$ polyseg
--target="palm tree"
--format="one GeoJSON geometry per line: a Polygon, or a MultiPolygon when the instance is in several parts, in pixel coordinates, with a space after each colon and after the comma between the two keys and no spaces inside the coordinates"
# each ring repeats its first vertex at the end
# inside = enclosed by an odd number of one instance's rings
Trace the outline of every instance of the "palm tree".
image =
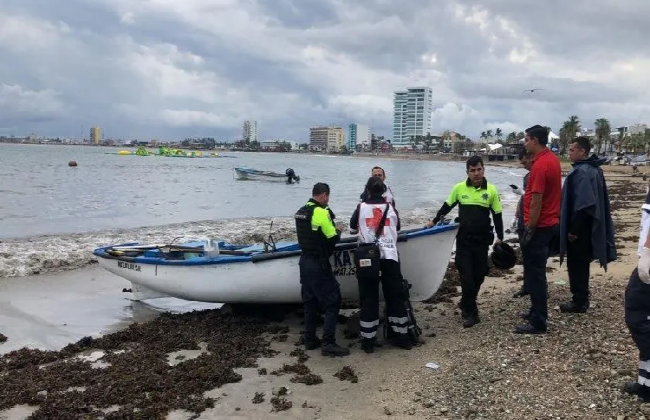
{"type": "Polygon", "coordinates": [[[486,139],[487,137],[487,135],[485,131],[481,132],[480,138],[482,139],[486,139]]]}
{"type": "Polygon", "coordinates": [[[626,137],[625,140],[625,146],[627,150],[632,149],[632,154],[636,156],[637,149],[641,149],[645,150],[645,134],[641,133],[636,133],[626,137]]]}
{"type": "Polygon", "coordinates": [[[598,118],[595,122],[595,130],[597,141],[597,148],[596,146],[597,154],[601,152],[603,141],[606,137],[609,141],[609,137],[611,132],[611,127],[609,121],[605,118],[598,118]]]}
{"type": "Polygon", "coordinates": [[[500,141],[502,136],[503,136],[503,132],[502,132],[501,128],[497,128],[495,133],[495,137],[496,135],[498,141],[500,141]]]}
{"type": "Polygon", "coordinates": [[[486,135],[487,138],[492,138],[492,130],[487,130],[486,135]]]}
{"type": "Polygon", "coordinates": [[[564,155],[568,146],[569,142],[575,138],[576,134],[580,129],[580,122],[578,116],[572,115],[569,120],[565,121],[562,127],[563,135],[560,139],[560,143],[561,149],[559,154],[564,155]]]}
{"type": "Polygon", "coordinates": [[[515,142],[517,138],[517,133],[513,131],[508,134],[506,140],[508,142],[515,142]]]}

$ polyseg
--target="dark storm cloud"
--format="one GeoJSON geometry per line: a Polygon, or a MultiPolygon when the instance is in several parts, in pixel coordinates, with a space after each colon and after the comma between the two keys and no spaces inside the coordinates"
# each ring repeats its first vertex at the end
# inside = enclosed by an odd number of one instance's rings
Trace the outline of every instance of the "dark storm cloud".
{"type": "Polygon", "coordinates": [[[499,125],[505,130],[521,129],[538,122],[557,127],[569,115],[580,112],[584,121],[611,116],[614,124],[630,123],[647,116],[645,76],[650,68],[646,44],[650,31],[645,22],[650,3],[628,0],[616,2],[578,0],[571,2],[548,1],[523,4],[514,0],[493,0],[479,3],[462,0],[434,3],[422,0],[397,3],[386,0],[347,2],[340,0],[219,0],[209,4],[204,1],[72,0],[57,2],[42,0],[5,0],[0,11],[0,100],[1,126],[27,132],[35,126],[44,134],[78,135],[80,125],[98,124],[114,136],[171,138],[209,134],[231,140],[239,136],[243,119],[258,119],[261,137],[306,140],[310,125],[357,122],[369,124],[381,134],[390,134],[393,91],[415,85],[430,85],[434,91],[433,133],[452,128],[474,137],[483,130],[499,125]],[[546,90],[532,93],[521,91],[538,87],[546,90]]]}

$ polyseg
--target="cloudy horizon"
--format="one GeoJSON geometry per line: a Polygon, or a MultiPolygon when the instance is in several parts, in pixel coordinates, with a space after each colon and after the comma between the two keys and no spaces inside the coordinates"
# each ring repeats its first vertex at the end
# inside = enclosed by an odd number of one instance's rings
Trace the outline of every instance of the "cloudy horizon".
{"type": "Polygon", "coordinates": [[[413,86],[430,86],[433,90],[432,135],[450,129],[477,140],[483,130],[520,131],[536,123],[550,126],[556,132],[570,115],[578,115],[583,127],[592,127],[596,118],[609,118],[612,127],[649,122],[650,106],[644,101],[650,56],[645,42],[650,32],[646,24],[650,3],[628,0],[614,2],[578,0],[562,3],[556,0],[526,4],[512,0],[447,0],[436,6],[425,0],[412,0],[400,4],[386,0],[366,0],[355,3],[338,0],[62,0],[3,0],[0,26],[0,135],[88,136],[90,126],[100,126],[106,138],[172,139],[207,136],[229,141],[240,138],[244,119],[257,120],[261,140],[281,138],[301,142],[308,141],[310,126],[335,124],[345,127],[352,122],[369,125],[374,133],[392,138],[393,92],[413,86]],[[524,90],[542,88],[532,93],[524,90]]]}

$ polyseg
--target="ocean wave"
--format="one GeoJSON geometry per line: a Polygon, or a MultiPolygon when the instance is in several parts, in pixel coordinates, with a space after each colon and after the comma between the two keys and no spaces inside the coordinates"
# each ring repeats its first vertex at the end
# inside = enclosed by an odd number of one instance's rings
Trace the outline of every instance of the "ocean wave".
{"type": "MultiPolygon", "coordinates": [[[[214,238],[238,244],[258,243],[266,240],[271,232],[275,241],[296,241],[294,219],[290,217],[235,219],[193,222],[129,229],[106,230],[72,234],[42,236],[20,239],[13,239],[0,242],[0,278],[29,276],[48,272],[77,269],[97,262],[92,252],[96,248],[113,244],[135,242],[146,244],[177,243],[214,238]]],[[[421,226],[435,214],[437,208],[424,207],[400,212],[403,229],[421,226]]],[[[336,219],[347,226],[351,213],[336,213],[336,219]]],[[[509,223],[507,210],[503,222],[509,223]]],[[[455,210],[448,216],[455,217],[455,210]]]]}

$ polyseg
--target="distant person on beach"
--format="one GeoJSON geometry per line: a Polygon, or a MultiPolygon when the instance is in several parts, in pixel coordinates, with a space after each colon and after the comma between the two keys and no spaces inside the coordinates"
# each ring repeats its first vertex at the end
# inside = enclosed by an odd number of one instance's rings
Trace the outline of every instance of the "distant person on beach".
{"type": "MultiPolygon", "coordinates": [[[[517,221],[516,230],[520,246],[520,250],[523,256],[523,249],[521,248],[521,244],[525,228],[523,208],[523,191],[525,191],[530,173],[528,172],[523,178],[523,185],[522,194],[518,202],[515,216],[517,221]]],[[[518,157],[522,166],[529,172],[532,164],[532,156],[524,147],[519,152],[518,157]]],[[[515,298],[519,298],[528,295],[525,285],[525,281],[523,281],[520,289],[512,296],[515,298]]]]}
{"type": "MultiPolygon", "coordinates": [[[[378,166],[374,166],[371,171],[371,177],[378,177],[386,186],[386,192],[382,196],[386,202],[391,203],[395,208],[395,202],[393,193],[389,186],[385,184],[386,177],[385,172],[383,168],[378,166]]],[[[366,190],[364,190],[360,197],[361,202],[365,201],[368,197],[368,194],[366,190]]]]}
{"type": "Polygon", "coordinates": [[[376,337],[379,324],[379,283],[381,283],[387,310],[387,321],[391,334],[391,341],[393,345],[410,350],[413,344],[408,334],[409,322],[406,308],[401,298],[402,292],[402,277],[397,249],[397,241],[400,224],[399,214],[392,204],[385,201],[384,195],[387,188],[380,178],[373,176],[367,182],[365,190],[367,194],[365,200],[358,204],[350,220],[350,229],[352,234],[358,234],[359,243],[373,243],[377,239],[380,252],[380,276],[357,276],[358,280],[360,307],[360,324],[361,348],[367,353],[372,353],[377,345],[376,337]]]}
{"type": "Polygon", "coordinates": [[[458,204],[459,208],[458,220],[460,225],[456,239],[455,265],[458,270],[461,282],[462,295],[460,303],[464,327],[468,328],[480,322],[478,308],[476,300],[481,286],[488,271],[488,250],[490,245],[499,243],[503,240],[504,232],[501,203],[497,189],[494,185],[489,183],[484,176],[484,165],[480,156],[472,156],[466,162],[466,171],[468,178],[454,186],[449,196],[432,221],[425,226],[430,227],[436,224],[458,204]],[[495,243],[493,228],[491,224],[490,213],[494,223],[497,239],[495,243]]]}
{"type": "Polygon", "coordinates": [[[566,177],[562,190],[560,221],[560,265],[566,255],[568,275],[573,300],[560,304],[560,311],[567,313],[585,313],[589,307],[589,282],[591,261],[596,259],[606,271],[608,262],[616,260],[616,250],[614,240],[614,228],[611,216],[607,186],[601,167],[604,161],[595,155],[588,156],[592,145],[587,137],[580,136],[576,138],[569,148],[569,157],[572,162],[573,168],[566,177]]]}
{"type": "Polygon", "coordinates": [[[625,322],[639,351],[638,377],[636,382],[632,381],[625,384],[624,389],[628,393],[636,395],[645,402],[650,402],[650,188],[647,188],[645,202],[642,206],[641,211],[640,236],[638,246],[638,254],[639,258],[637,267],[633,270],[625,291],[625,322]]]}
{"type": "Polygon", "coordinates": [[[349,349],[341,347],[336,343],[335,336],[341,304],[340,286],[333,272],[329,258],[333,253],[336,245],[340,240],[341,231],[345,228],[342,224],[333,225],[333,214],[328,206],[330,194],[329,184],[319,182],[314,185],[312,191],[312,198],[294,215],[299,246],[302,252],[299,260],[301,292],[304,308],[304,341],[306,350],[312,350],[321,347],[321,355],[326,356],[345,356],[350,353],[349,349]],[[324,314],[324,320],[322,342],[316,337],[316,319],[319,308],[324,314]]]}
{"type": "Polygon", "coordinates": [[[547,301],[547,295],[548,287],[546,273],[547,260],[552,250],[553,243],[559,232],[559,220],[562,179],[561,174],[561,167],[558,157],[547,148],[548,140],[548,129],[540,125],[536,125],[526,129],[525,140],[525,149],[532,154],[532,163],[524,197],[523,208],[525,228],[521,241],[522,253],[524,264],[524,284],[530,296],[531,304],[529,312],[521,315],[528,323],[516,327],[514,332],[524,334],[538,334],[547,332],[547,320],[548,316],[547,301]]]}

